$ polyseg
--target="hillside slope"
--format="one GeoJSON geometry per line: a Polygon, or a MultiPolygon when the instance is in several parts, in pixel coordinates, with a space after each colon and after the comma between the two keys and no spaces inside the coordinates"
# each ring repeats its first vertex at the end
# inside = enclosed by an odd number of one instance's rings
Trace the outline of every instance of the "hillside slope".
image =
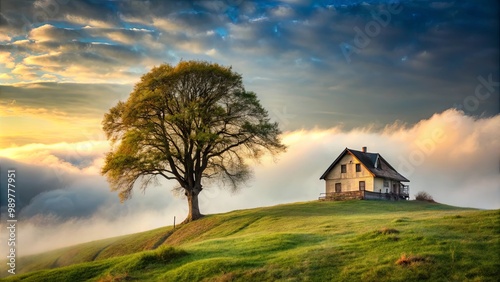
{"type": "Polygon", "coordinates": [[[87,243],[46,253],[19,259],[19,271],[28,273],[7,277],[5,281],[140,281],[274,281],[278,280],[297,281],[309,280],[316,281],[406,281],[427,279],[434,281],[495,281],[500,276],[499,211],[481,211],[448,206],[434,203],[408,202],[350,201],[346,202],[308,202],[245,210],[207,216],[198,221],[181,226],[174,231],[170,226],[140,233],[87,243]]]}

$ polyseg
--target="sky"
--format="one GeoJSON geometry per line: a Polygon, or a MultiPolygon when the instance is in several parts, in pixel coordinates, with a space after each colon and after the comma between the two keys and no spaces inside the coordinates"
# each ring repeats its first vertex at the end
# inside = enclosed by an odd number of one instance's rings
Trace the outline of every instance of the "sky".
{"type": "Polygon", "coordinates": [[[142,75],[162,63],[176,64],[182,60],[203,60],[230,66],[243,76],[245,88],[256,93],[272,119],[280,124],[288,150],[275,161],[267,157],[254,165],[254,177],[235,194],[215,182],[200,194],[201,212],[213,214],[233,210],[316,199],[324,189],[324,182],[318,179],[334,159],[347,147],[379,153],[410,181],[410,195],[424,190],[443,204],[484,209],[500,209],[499,10],[497,1],[366,1],[321,0],[244,1],[238,0],[206,1],[103,1],[80,0],[8,1],[0,0],[0,174],[2,229],[5,223],[7,169],[16,168],[18,181],[19,253],[29,254],[81,242],[141,231],[172,224],[174,215],[180,222],[187,213],[186,199],[171,193],[175,183],[165,181],[142,192],[137,189],[132,199],[122,204],[100,174],[104,155],[110,148],[100,125],[103,115],[120,100],[125,100],[142,75]]]}

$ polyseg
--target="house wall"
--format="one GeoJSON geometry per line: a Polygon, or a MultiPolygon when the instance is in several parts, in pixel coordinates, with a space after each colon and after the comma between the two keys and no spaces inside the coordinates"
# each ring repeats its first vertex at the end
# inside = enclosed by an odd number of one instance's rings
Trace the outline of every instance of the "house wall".
{"type": "Polygon", "coordinates": [[[356,164],[360,163],[356,158],[349,154],[346,154],[329,173],[325,178],[326,186],[326,193],[331,193],[335,192],[335,183],[341,183],[342,192],[353,191],[359,191],[359,181],[365,181],[365,191],[374,191],[374,178],[372,174],[361,164],[361,171],[356,173],[356,164]],[[346,165],[346,173],[341,173],[341,167],[342,163],[346,165]]]}
{"type": "Polygon", "coordinates": [[[374,192],[380,192],[385,193],[386,191],[386,189],[390,188],[390,184],[389,183],[389,187],[384,187],[384,179],[382,178],[375,178],[374,181],[374,192]]]}
{"type": "Polygon", "coordinates": [[[374,181],[374,192],[389,193],[394,193],[399,194],[399,191],[400,183],[401,182],[388,179],[379,178],[375,178],[374,181]],[[387,181],[388,185],[389,186],[384,186],[384,180],[387,181]],[[396,190],[393,189],[393,185],[396,184],[396,190]]]}

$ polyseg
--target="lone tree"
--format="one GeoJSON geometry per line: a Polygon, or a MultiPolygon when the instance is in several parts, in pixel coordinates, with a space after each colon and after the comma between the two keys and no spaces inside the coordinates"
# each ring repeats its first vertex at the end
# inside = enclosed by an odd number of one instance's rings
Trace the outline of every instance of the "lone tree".
{"type": "Polygon", "coordinates": [[[188,201],[189,213],[185,222],[193,221],[201,217],[198,200],[204,182],[209,179],[220,179],[234,190],[251,175],[247,160],[259,158],[264,153],[268,152],[274,155],[286,149],[279,139],[280,131],[277,123],[270,122],[267,111],[262,107],[255,93],[245,91],[240,74],[233,72],[231,68],[201,61],[183,61],[175,66],[165,64],[155,67],[141,78],[126,102],[120,102],[106,113],[103,120],[103,129],[113,146],[106,157],[102,172],[107,178],[113,191],[119,191],[119,197],[122,202],[131,197],[133,186],[137,181],[141,183],[140,188],[144,191],[149,184],[157,183],[158,177],[177,181],[188,201]]]}

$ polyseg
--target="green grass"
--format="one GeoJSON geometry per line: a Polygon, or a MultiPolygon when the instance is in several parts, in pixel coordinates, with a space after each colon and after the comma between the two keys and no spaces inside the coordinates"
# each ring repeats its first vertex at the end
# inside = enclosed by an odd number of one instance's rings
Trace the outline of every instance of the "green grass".
{"type": "Polygon", "coordinates": [[[500,275],[500,220],[500,211],[483,211],[423,202],[348,201],[344,202],[308,202],[245,210],[207,216],[198,221],[181,226],[173,232],[170,226],[141,233],[92,242],[33,256],[18,259],[19,271],[24,273],[6,277],[7,281],[286,281],[496,281],[500,275]]]}
{"type": "MultiPolygon", "coordinates": [[[[52,268],[71,265],[86,262],[98,260],[135,253],[156,248],[162,243],[171,231],[172,227],[163,227],[154,230],[101,240],[82,244],[61,249],[45,253],[20,258],[21,262],[17,264],[17,271],[22,273],[35,270],[52,268]]],[[[6,271],[3,265],[1,276],[5,276],[6,271]]]]}

